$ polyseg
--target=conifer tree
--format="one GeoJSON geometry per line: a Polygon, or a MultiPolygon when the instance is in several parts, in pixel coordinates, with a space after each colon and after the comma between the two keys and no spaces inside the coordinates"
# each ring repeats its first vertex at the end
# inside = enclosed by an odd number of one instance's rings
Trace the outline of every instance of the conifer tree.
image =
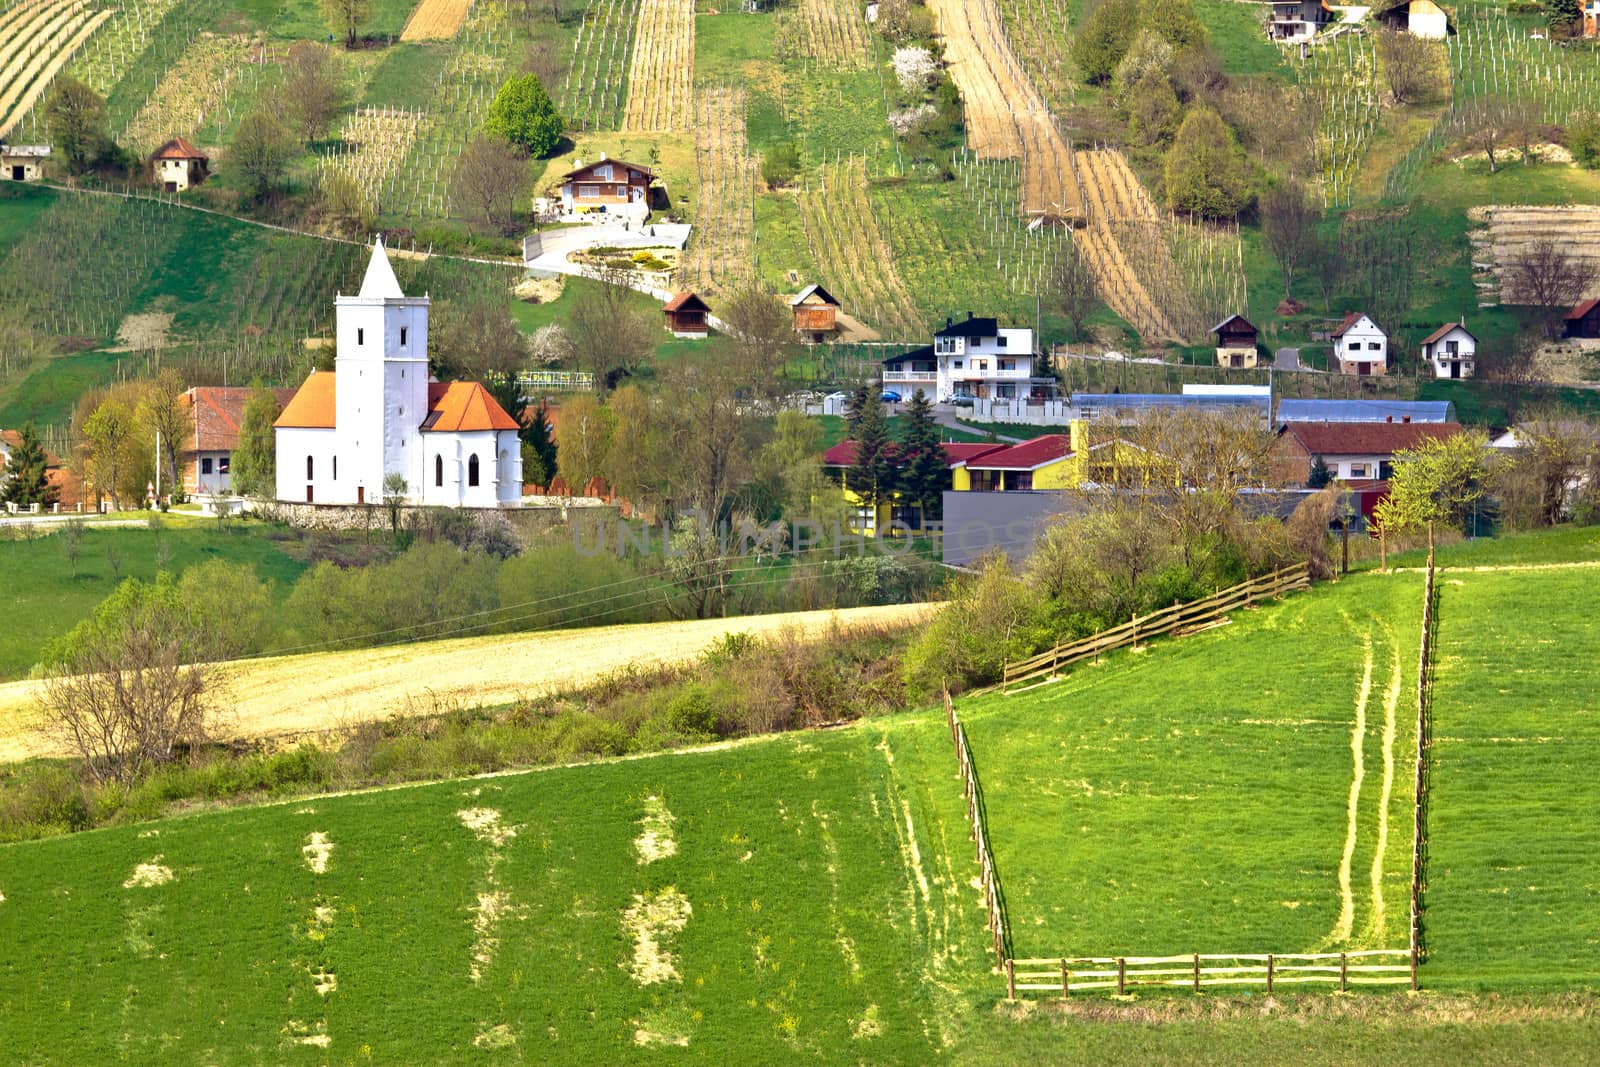
{"type": "Polygon", "coordinates": [[[902,490],[907,502],[917,505],[922,521],[942,518],[942,496],[947,484],[948,468],[938,426],[934,420],[933,407],[920,387],[914,394],[906,410],[902,453],[904,464],[901,479],[902,490]]]}
{"type": "Polygon", "coordinates": [[[853,465],[845,470],[845,486],[860,499],[862,505],[874,509],[889,499],[895,488],[897,479],[894,464],[894,444],[891,439],[882,404],[876,398],[879,390],[873,388],[867,395],[868,401],[861,407],[854,434],[857,447],[853,465]]]}
{"type": "Polygon", "coordinates": [[[56,489],[48,482],[47,471],[48,459],[33,425],[30,421],[22,427],[19,445],[10,451],[4,470],[4,477],[0,479],[0,503],[10,503],[25,507],[35,504],[47,507],[56,501],[56,489]]]}

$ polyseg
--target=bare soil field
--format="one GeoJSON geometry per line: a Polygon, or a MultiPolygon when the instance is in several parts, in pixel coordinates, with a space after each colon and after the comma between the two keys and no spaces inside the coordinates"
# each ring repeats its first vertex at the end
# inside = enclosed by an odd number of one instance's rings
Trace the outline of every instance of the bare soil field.
{"type": "MultiPolygon", "coordinates": [[[[915,604],[488,636],[243,661],[229,667],[231,698],[222,732],[229,737],[256,738],[313,733],[406,713],[425,714],[455,706],[494,705],[584,684],[604,674],[635,666],[655,666],[694,660],[716,639],[736,631],[771,637],[789,629],[815,639],[836,626],[914,623],[938,610],[936,605],[915,604]]],[[[41,729],[35,704],[41,685],[31,680],[0,685],[0,762],[70,753],[41,729]]]]}
{"type": "Polygon", "coordinates": [[[663,131],[682,126],[685,116],[693,113],[692,91],[694,43],[694,0],[644,0],[639,9],[638,24],[628,76],[628,95],[622,126],[623,132],[644,132],[663,131]]]}
{"type": "Polygon", "coordinates": [[[441,40],[453,38],[459,30],[471,9],[473,0],[421,0],[403,28],[401,36],[401,41],[441,40]]]}
{"type": "MultiPolygon", "coordinates": [[[[1549,241],[1588,267],[1593,275],[1600,278],[1600,205],[1535,206],[1506,205],[1477,207],[1468,212],[1475,227],[1469,231],[1475,273],[1481,298],[1508,304],[1526,303],[1529,297],[1509,266],[1540,242],[1549,241]]],[[[1600,282],[1583,294],[1587,298],[1600,296],[1600,282]]]]}

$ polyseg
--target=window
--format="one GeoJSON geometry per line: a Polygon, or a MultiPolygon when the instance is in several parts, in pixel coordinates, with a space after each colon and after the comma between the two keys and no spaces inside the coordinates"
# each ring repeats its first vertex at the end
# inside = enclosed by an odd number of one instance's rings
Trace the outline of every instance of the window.
{"type": "Polygon", "coordinates": [[[1377,351],[1381,350],[1382,345],[1378,342],[1368,342],[1368,351],[1377,351]]]}
{"type": "Polygon", "coordinates": [[[599,189],[595,186],[585,185],[579,187],[579,194],[580,198],[597,198],[599,195],[599,189]]]}
{"type": "Polygon", "coordinates": [[[364,345],[364,329],[358,327],[357,332],[357,345],[364,345]]]}
{"type": "Polygon", "coordinates": [[[1012,484],[1010,488],[1020,491],[1027,491],[1032,490],[1033,471],[1025,471],[1023,472],[1018,472],[1012,476],[1012,484]]]}
{"type": "Polygon", "coordinates": [[[972,491],[997,491],[999,487],[999,472],[991,470],[976,470],[970,472],[970,482],[972,491]]]}
{"type": "Polygon", "coordinates": [[[1002,348],[1006,347],[1007,343],[1007,338],[1003,335],[999,335],[996,340],[996,346],[1002,348]]]}
{"type": "Polygon", "coordinates": [[[613,173],[611,165],[606,165],[597,168],[595,173],[597,177],[603,180],[611,180],[613,173]]]}
{"type": "Polygon", "coordinates": [[[336,455],[331,459],[332,471],[332,480],[337,481],[337,457],[336,455]]]}
{"type": "Polygon", "coordinates": [[[1452,356],[1457,355],[1459,350],[1459,342],[1454,340],[1446,341],[1446,354],[1452,356]]]}
{"type": "Polygon", "coordinates": [[[951,363],[952,369],[959,370],[964,368],[964,361],[960,360],[956,360],[951,363]]]}
{"type": "Polygon", "coordinates": [[[407,344],[408,328],[402,325],[399,332],[399,341],[401,348],[405,348],[407,344]]]}
{"type": "Polygon", "coordinates": [[[469,455],[468,470],[468,485],[474,487],[479,486],[479,461],[476,454],[469,455]]]}
{"type": "Polygon", "coordinates": [[[217,471],[222,474],[228,474],[230,471],[230,456],[225,455],[217,459],[217,471]]]}
{"type": "Polygon", "coordinates": [[[1351,341],[1348,345],[1348,349],[1351,351],[1360,351],[1360,342],[1351,341]]]}
{"type": "Polygon", "coordinates": [[[1000,359],[998,362],[998,370],[1003,371],[1016,371],[1016,361],[1013,359],[1000,359]]]}
{"type": "Polygon", "coordinates": [[[209,457],[205,457],[201,459],[201,475],[209,475],[213,473],[213,460],[209,457]]]}
{"type": "Polygon", "coordinates": [[[398,410],[398,416],[403,418],[404,414],[404,409],[401,405],[398,410]]]}
{"type": "Polygon", "coordinates": [[[1352,463],[1350,466],[1350,476],[1353,478],[1366,478],[1370,476],[1370,465],[1366,463],[1352,463]]]}
{"type": "Polygon", "coordinates": [[[306,458],[306,481],[314,481],[314,461],[312,456],[308,455],[306,458]]]}
{"type": "Polygon", "coordinates": [[[436,455],[435,462],[435,481],[436,487],[442,487],[443,483],[443,464],[442,455],[436,455]]]}

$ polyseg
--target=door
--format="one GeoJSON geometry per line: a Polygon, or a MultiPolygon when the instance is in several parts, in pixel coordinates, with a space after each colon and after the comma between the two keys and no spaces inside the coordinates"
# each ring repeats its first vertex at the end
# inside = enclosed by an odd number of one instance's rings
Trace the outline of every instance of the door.
{"type": "Polygon", "coordinates": [[[1357,365],[1357,372],[1358,376],[1370,376],[1372,363],[1368,362],[1359,362],[1357,365]]]}
{"type": "Polygon", "coordinates": [[[1461,376],[1461,364],[1459,360],[1452,360],[1450,364],[1450,377],[1453,379],[1459,379],[1461,376]]]}
{"type": "Polygon", "coordinates": [[[308,484],[306,487],[306,503],[310,504],[314,502],[313,497],[313,486],[308,484]]]}
{"type": "Polygon", "coordinates": [[[175,193],[178,189],[176,181],[166,181],[164,184],[164,190],[169,193],[175,193]]]}
{"type": "Polygon", "coordinates": [[[357,504],[364,504],[364,486],[358,486],[357,493],[357,504]]]}
{"type": "Polygon", "coordinates": [[[15,181],[24,181],[26,174],[24,166],[14,165],[11,169],[11,178],[15,181]]]}

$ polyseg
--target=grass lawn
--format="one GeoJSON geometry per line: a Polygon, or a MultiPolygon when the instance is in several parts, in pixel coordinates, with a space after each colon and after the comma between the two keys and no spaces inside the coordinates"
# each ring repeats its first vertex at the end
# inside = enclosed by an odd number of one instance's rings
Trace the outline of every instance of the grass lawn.
{"type": "Polygon", "coordinates": [[[362,106],[393,107],[412,110],[425,109],[430,103],[431,91],[439,73],[450,55],[447,43],[398,43],[384,51],[363,90],[360,102],[362,106]]]}
{"type": "Polygon", "coordinates": [[[972,873],[943,724],[933,719],[786,737],[727,749],[214,813],[0,849],[5,904],[0,910],[0,1010],[8,1020],[8,1054],[29,1062],[97,1062],[121,1057],[214,1063],[439,1062],[469,1058],[566,1062],[836,1062],[841,1055],[879,1063],[928,1062],[955,1028],[960,989],[983,979],[981,912],[966,906],[972,873]],[[654,811],[656,832],[673,844],[648,863],[636,842],[654,811]],[[141,863],[170,870],[170,883],[124,888],[141,863]],[[331,846],[323,874],[310,869],[305,848],[321,840],[331,846]],[[476,808],[480,831],[463,824],[476,808]]]}
{"type": "Polygon", "coordinates": [[[1293,81],[1293,73],[1279,48],[1268,41],[1262,31],[1261,8],[1255,5],[1235,3],[1230,0],[1195,0],[1194,11],[1208,31],[1210,42],[1216,49],[1224,70],[1231,75],[1268,75],[1288,81],[1293,81]]]}
{"type": "MultiPolygon", "coordinates": [[[[230,0],[231,6],[276,37],[327,40],[330,33],[327,20],[316,0],[230,0]]],[[[418,0],[373,0],[367,5],[368,17],[362,22],[362,34],[371,38],[398,37],[418,0]]],[[[340,36],[335,39],[336,44],[343,40],[340,36]]]]}
{"type": "MultiPolygon", "coordinates": [[[[26,676],[47,641],[64,633],[85,616],[127,576],[153,580],[156,569],[156,534],[144,528],[123,527],[98,529],[91,523],[86,527],[75,579],[63,551],[61,538],[54,533],[25,540],[0,540],[0,586],[6,590],[8,624],[0,628],[0,679],[26,676]],[[116,552],[120,570],[113,571],[107,549],[116,552]]],[[[220,533],[209,520],[195,525],[171,525],[158,535],[171,549],[170,569],[177,575],[191,565],[215,558],[252,564],[259,578],[275,580],[281,597],[306,566],[264,535],[269,528],[251,523],[220,533]]],[[[12,527],[2,531],[15,538],[12,527]]]]}
{"type": "Polygon", "coordinates": [[[1406,947],[1407,935],[1414,710],[1404,679],[1416,667],[1421,577],[1353,578],[1257,611],[1237,613],[1228,627],[1078,668],[1064,680],[1020,694],[961,702],[988,805],[989,827],[1018,957],[1207,952],[1283,952],[1406,947]]]}
{"type": "Polygon", "coordinates": [[[86,392],[107,385],[116,379],[120,356],[99,351],[78,354],[55,356],[35,361],[29,374],[0,385],[0,426],[12,427],[31,420],[39,427],[68,422],[80,396],[86,392]]]}
{"type": "Polygon", "coordinates": [[[1475,989],[1594,985],[1600,976],[1595,954],[1600,920],[1600,887],[1595,880],[1594,829],[1600,822],[1600,785],[1593,771],[1600,759],[1600,682],[1594,669],[1600,638],[1593,611],[1593,569],[1445,575],[1440,602],[1440,637],[1434,704],[1434,757],[1426,937],[1430,972],[1475,989]]]}
{"type": "Polygon", "coordinates": [[[697,83],[719,85],[768,76],[773,69],[775,20],[767,16],[736,11],[722,14],[700,14],[695,17],[695,34],[694,77],[697,83]]]}

